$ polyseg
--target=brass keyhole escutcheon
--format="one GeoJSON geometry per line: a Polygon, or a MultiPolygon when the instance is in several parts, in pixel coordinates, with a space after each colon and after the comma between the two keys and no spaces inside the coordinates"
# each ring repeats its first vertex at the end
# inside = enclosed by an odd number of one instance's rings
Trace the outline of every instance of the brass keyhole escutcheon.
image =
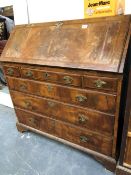
{"type": "Polygon", "coordinates": [[[94,82],[96,87],[98,88],[102,88],[103,86],[107,84],[106,82],[99,79],[94,82]]]}
{"type": "Polygon", "coordinates": [[[64,76],[63,79],[66,85],[67,84],[72,84],[73,80],[72,77],[68,76],[64,76]]]}
{"type": "Polygon", "coordinates": [[[90,139],[88,137],[84,136],[80,136],[80,141],[84,143],[87,143],[90,139]]]}
{"type": "Polygon", "coordinates": [[[32,78],[33,76],[33,72],[32,71],[28,71],[25,73],[26,77],[32,78]]]}
{"type": "Polygon", "coordinates": [[[9,75],[13,75],[14,73],[14,69],[12,68],[8,68],[7,71],[8,76],[9,75]]]}
{"type": "Polygon", "coordinates": [[[80,102],[85,102],[87,99],[87,97],[82,95],[77,95],[76,98],[77,101],[80,102]]]}
{"type": "Polygon", "coordinates": [[[45,79],[49,79],[50,76],[49,73],[45,72],[44,74],[43,72],[43,75],[45,79]]]}
{"type": "Polygon", "coordinates": [[[28,119],[29,123],[34,124],[35,124],[35,119],[34,118],[30,118],[28,119]]]}

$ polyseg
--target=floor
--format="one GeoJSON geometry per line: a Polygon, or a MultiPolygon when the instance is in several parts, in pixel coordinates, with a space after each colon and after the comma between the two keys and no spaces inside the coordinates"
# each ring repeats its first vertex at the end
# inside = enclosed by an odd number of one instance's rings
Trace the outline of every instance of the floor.
{"type": "Polygon", "coordinates": [[[9,94],[9,91],[7,86],[3,86],[2,90],[1,88],[0,91],[0,104],[6,106],[13,108],[13,106],[11,98],[9,94]]]}
{"type": "Polygon", "coordinates": [[[29,132],[23,134],[18,132],[15,126],[16,120],[14,109],[0,105],[0,175],[114,175],[107,170],[100,164],[92,158],[86,154],[70,147],[58,142],[44,137],[40,135],[29,132]]]}

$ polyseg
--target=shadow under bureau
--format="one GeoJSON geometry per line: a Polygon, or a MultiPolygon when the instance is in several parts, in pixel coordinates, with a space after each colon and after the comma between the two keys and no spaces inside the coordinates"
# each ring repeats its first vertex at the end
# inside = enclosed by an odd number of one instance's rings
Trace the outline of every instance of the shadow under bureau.
{"type": "Polygon", "coordinates": [[[130,16],[119,16],[117,17],[111,17],[95,19],[90,19],[59,22],[16,26],[9,39],[2,55],[1,60],[8,84],[18,120],[17,125],[18,130],[22,132],[27,130],[31,130],[62,142],[84,151],[92,155],[109,169],[113,171],[115,169],[117,156],[116,155],[117,151],[116,147],[117,141],[119,111],[123,73],[126,57],[126,52],[128,47],[130,16]]]}

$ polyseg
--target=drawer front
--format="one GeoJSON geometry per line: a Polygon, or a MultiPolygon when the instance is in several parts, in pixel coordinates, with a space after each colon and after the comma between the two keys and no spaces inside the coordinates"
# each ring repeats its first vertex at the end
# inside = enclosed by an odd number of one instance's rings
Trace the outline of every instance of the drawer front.
{"type": "Polygon", "coordinates": [[[46,132],[53,135],[79,145],[92,150],[97,151],[99,152],[110,156],[112,151],[112,139],[110,138],[101,136],[84,130],[80,130],[80,129],[76,127],[72,127],[71,125],[66,124],[62,122],[56,121],[55,120],[44,117],[40,117],[35,115],[31,113],[26,112],[21,110],[16,109],[16,112],[19,122],[24,124],[28,126],[31,126],[30,122],[28,122],[29,120],[33,121],[37,118],[39,121],[39,129],[38,127],[35,129],[38,129],[44,132],[46,132]]]}
{"type": "Polygon", "coordinates": [[[73,106],[67,104],[61,103],[57,101],[45,99],[46,98],[33,97],[29,95],[25,94],[19,92],[11,91],[11,95],[13,100],[14,105],[20,108],[24,109],[38,113],[43,114],[52,118],[63,121],[71,123],[83,128],[88,129],[99,132],[102,134],[107,135],[113,135],[114,121],[114,116],[107,115],[102,113],[95,112],[91,110],[88,110],[84,108],[80,108],[73,106]]]}
{"type": "MultiPolygon", "coordinates": [[[[131,136],[127,138],[126,146],[126,150],[125,154],[124,163],[128,164],[131,168],[131,136]]],[[[125,166],[126,166],[126,165],[125,164],[125,166]]]]}
{"type": "Polygon", "coordinates": [[[10,89],[28,93],[31,94],[38,95],[44,97],[55,99],[61,101],[78,105],[86,107],[97,110],[103,112],[114,114],[116,109],[116,97],[117,96],[104,93],[101,93],[94,91],[83,90],[75,88],[71,88],[57,85],[48,83],[41,83],[29,80],[15,79],[10,79],[12,78],[8,79],[7,78],[10,89]]]}
{"type": "Polygon", "coordinates": [[[78,86],[81,87],[82,85],[82,80],[81,76],[78,75],[68,74],[60,72],[58,73],[59,72],[43,71],[33,69],[25,68],[21,68],[21,74],[23,78],[27,78],[41,81],[47,81],[56,83],[61,84],[74,86],[78,86]]]}
{"type": "Polygon", "coordinates": [[[115,92],[117,91],[118,81],[117,79],[113,78],[100,77],[90,76],[84,76],[83,80],[83,84],[84,88],[89,88],[101,90],[107,90],[105,91],[115,92]]]}
{"type": "Polygon", "coordinates": [[[36,129],[40,130],[41,126],[42,126],[43,131],[50,132],[48,133],[53,133],[54,135],[55,131],[55,121],[53,120],[48,119],[50,118],[45,118],[37,115],[31,114],[33,113],[25,112],[26,111],[16,109],[16,111],[15,109],[16,113],[19,123],[21,123],[36,129]]]}
{"type": "Polygon", "coordinates": [[[7,66],[3,66],[4,71],[5,75],[9,76],[20,77],[20,72],[18,67],[9,66],[11,67],[7,66]]]}
{"type": "Polygon", "coordinates": [[[70,125],[67,125],[61,122],[56,122],[56,126],[55,130],[56,132],[56,136],[60,137],[66,140],[68,140],[79,145],[92,150],[97,151],[106,155],[111,156],[112,152],[112,141],[111,137],[110,139],[96,134],[91,132],[89,132],[85,130],[81,130],[78,128],[71,127],[70,125]]]}
{"type": "Polygon", "coordinates": [[[19,123],[21,123],[34,128],[36,129],[40,129],[41,118],[38,116],[31,115],[30,113],[28,114],[21,110],[16,110],[16,113],[19,123]]]}

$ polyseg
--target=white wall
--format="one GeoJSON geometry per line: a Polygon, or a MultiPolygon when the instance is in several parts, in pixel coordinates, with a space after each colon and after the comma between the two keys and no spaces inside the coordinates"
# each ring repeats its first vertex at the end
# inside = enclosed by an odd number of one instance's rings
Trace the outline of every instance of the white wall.
{"type": "Polygon", "coordinates": [[[13,5],[13,0],[0,0],[0,7],[3,7],[13,5]]]}
{"type": "MultiPolygon", "coordinates": [[[[34,23],[50,21],[68,20],[75,19],[80,19],[84,18],[84,0],[32,0],[27,0],[28,4],[29,15],[30,19],[30,23],[34,23]]],[[[125,14],[131,14],[131,0],[125,0],[125,14]]]]}
{"type": "Polygon", "coordinates": [[[131,14],[131,0],[126,0],[125,3],[125,14],[131,14]]]}
{"type": "Polygon", "coordinates": [[[84,0],[36,0],[38,1],[26,0],[28,1],[28,5],[30,20],[31,23],[47,21],[51,21],[62,20],[79,19],[83,18],[84,12],[84,5],[83,7],[84,0]]]}
{"type": "Polygon", "coordinates": [[[28,17],[27,8],[27,4],[26,0],[0,0],[0,7],[3,7],[13,5],[14,15],[15,24],[17,25],[20,24],[28,24],[28,17]]]}
{"type": "Polygon", "coordinates": [[[23,24],[28,24],[29,22],[27,8],[27,4],[26,0],[14,0],[13,4],[14,16],[15,23],[16,25],[23,24]]]}
{"type": "MultiPolygon", "coordinates": [[[[75,19],[79,19],[84,18],[84,0],[4,0],[0,0],[0,7],[11,5],[13,5],[14,11],[15,24],[17,25],[20,24],[34,23],[50,21],[68,20],[75,19]],[[28,10],[27,9],[27,5],[26,1],[28,2],[28,10]],[[29,11],[29,19],[28,17],[28,13],[26,12],[29,11]]],[[[126,1],[125,4],[126,4],[125,9],[125,14],[131,14],[131,0],[124,0],[126,1]]]]}

